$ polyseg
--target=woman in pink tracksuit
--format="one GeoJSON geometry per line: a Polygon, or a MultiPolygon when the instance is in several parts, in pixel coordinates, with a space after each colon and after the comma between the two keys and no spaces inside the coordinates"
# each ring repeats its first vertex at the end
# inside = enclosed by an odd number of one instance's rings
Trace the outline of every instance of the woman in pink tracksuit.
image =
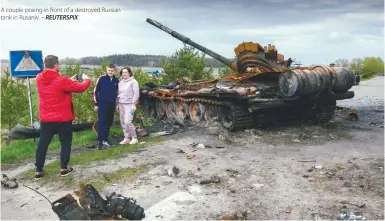
{"type": "Polygon", "coordinates": [[[121,141],[120,144],[134,144],[138,143],[135,127],[132,122],[134,114],[136,110],[136,105],[138,101],[139,97],[139,85],[137,81],[133,77],[133,73],[129,67],[125,67],[120,71],[121,79],[118,85],[117,106],[117,110],[120,114],[120,120],[121,124],[124,134],[124,140],[121,141]]]}

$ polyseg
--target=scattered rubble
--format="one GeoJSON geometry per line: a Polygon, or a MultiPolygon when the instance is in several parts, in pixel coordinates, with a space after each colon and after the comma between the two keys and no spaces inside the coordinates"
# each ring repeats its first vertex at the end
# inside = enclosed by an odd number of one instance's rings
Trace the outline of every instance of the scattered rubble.
{"type": "Polygon", "coordinates": [[[207,184],[214,183],[218,183],[220,182],[220,178],[216,176],[213,176],[213,177],[209,179],[199,180],[198,183],[201,184],[207,184]]]}
{"type": "Polygon", "coordinates": [[[9,179],[7,175],[6,174],[2,174],[2,176],[1,183],[3,188],[12,189],[17,188],[18,186],[18,182],[17,184],[16,178],[9,179]]]}
{"type": "Polygon", "coordinates": [[[195,158],[195,154],[194,153],[190,153],[188,154],[187,155],[187,159],[191,159],[195,158]]]}
{"type": "Polygon", "coordinates": [[[357,213],[355,214],[354,212],[350,212],[349,214],[346,212],[342,212],[340,215],[340,219],[338,220],[366,220],[366,217],[360,214],[363,214],[361,213],[357,213]],[[358,215],[359,214],[361,215],[358,215]]]}
{"type": "Polygon", "coordinates": [[[175,167],[177,166],[173,166],[167,170],[167,174],[171,177],[176,177],[179,173],[180,172],[179,168],[175,167]]]}

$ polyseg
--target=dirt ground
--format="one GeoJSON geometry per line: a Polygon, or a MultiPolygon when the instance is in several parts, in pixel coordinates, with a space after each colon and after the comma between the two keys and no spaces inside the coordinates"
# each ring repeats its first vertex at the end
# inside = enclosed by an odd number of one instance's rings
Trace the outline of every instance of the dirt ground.
{"type": "MultiPolygon", "coordinates": [[[[314,126],[281,126],[277,128],[255,129],[234,133],[223,131],[214,121],[205,126],[192,127],[185,131],[163,137],[166,141],[147,147],[144,151],[127,154],[118,159],[98,162],[91,166],[75,167],[74,178],[84,178],[96,173],[111,173],[122,168],[130,168],[145,164],[150,164],[148,169],[134,178],[117,182],[113,185],[105,187],[105,191],[114,191],[128,197],[133,197],[145,209],[146,219],[195,219],[212,220],[225,215],[246,214],[248,219],[254,220],[281,219],[293,220],[304,219],[339,219],[341,212],[352,212],[364,216],[369,220],[384,220],[384,77],[378,77],[354,87],[355,97],[350,100],[337,102],[339,106],[356,109],[359,117],[359,121],[350,121],[345,118],[347,111],[338,111],[332,123],[326,127],[314,126]],[[198,184],[200,180],[207,179],[214,176],[219,177],[220,183],[198,184]],[[169,176],[167,170],[174,165],[179,168],[179,174],[175,177],[169,176]],[[187,154],[194,154],[193,159],[188,159],[187,154]]],[[[2,207],[1,219],[23,220],[28,219],[58,219],[47,201],[39,195],[23,186],[13,189],[2,189],[1,203],[2,207]]],[[[65,187],[57,188],[50,185],[42,186],[32,180],[25,184],[40,191],[52,201],[74,191],[65,187]]],[[[28,164],[1,171],[9,176],[17,178],[18,173],[33,167],[32,161],[28,164]]]]}

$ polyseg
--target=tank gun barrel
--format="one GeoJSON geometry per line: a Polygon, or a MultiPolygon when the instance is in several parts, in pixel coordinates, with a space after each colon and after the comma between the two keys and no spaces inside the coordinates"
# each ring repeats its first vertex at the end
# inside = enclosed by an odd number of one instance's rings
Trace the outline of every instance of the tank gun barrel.
{"type": "Polygon", "coordinates": [[[207,54],[215,59],[232,68],[232,61],[218,54],[199,44],[195,42],[183,35],[167,27],[156,21],[149,18],[147,18],[146,21],[151,24],[176,38],[181,41],[201,51],[206,54],[207,54]]]}

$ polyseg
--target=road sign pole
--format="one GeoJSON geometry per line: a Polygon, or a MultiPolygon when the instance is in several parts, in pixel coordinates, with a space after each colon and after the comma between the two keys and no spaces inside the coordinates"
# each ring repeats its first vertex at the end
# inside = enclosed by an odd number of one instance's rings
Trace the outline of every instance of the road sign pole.
{"type": "Polygon", "coordinates": [[[29,104],[30,116],[31,126],[33,126],[33,121],[32,98],[31,93],[30,78],[36,77],[43,69],[43,60],[42,51],[36,50],[19,50],[17,51],[10,51],[10,65],[11,73],[12,77],[19,78],[27,78],[28,94],[29,104]]]}
{"type": "Polygon", "coordinates": [[[30,81],[29,77],[27,77],[28,89],[29,106],[30,114],[31,126],[33,126],[33,115],[32,110],[33,112],[32,107],[32,101],[31,92],[30,81]]]}

